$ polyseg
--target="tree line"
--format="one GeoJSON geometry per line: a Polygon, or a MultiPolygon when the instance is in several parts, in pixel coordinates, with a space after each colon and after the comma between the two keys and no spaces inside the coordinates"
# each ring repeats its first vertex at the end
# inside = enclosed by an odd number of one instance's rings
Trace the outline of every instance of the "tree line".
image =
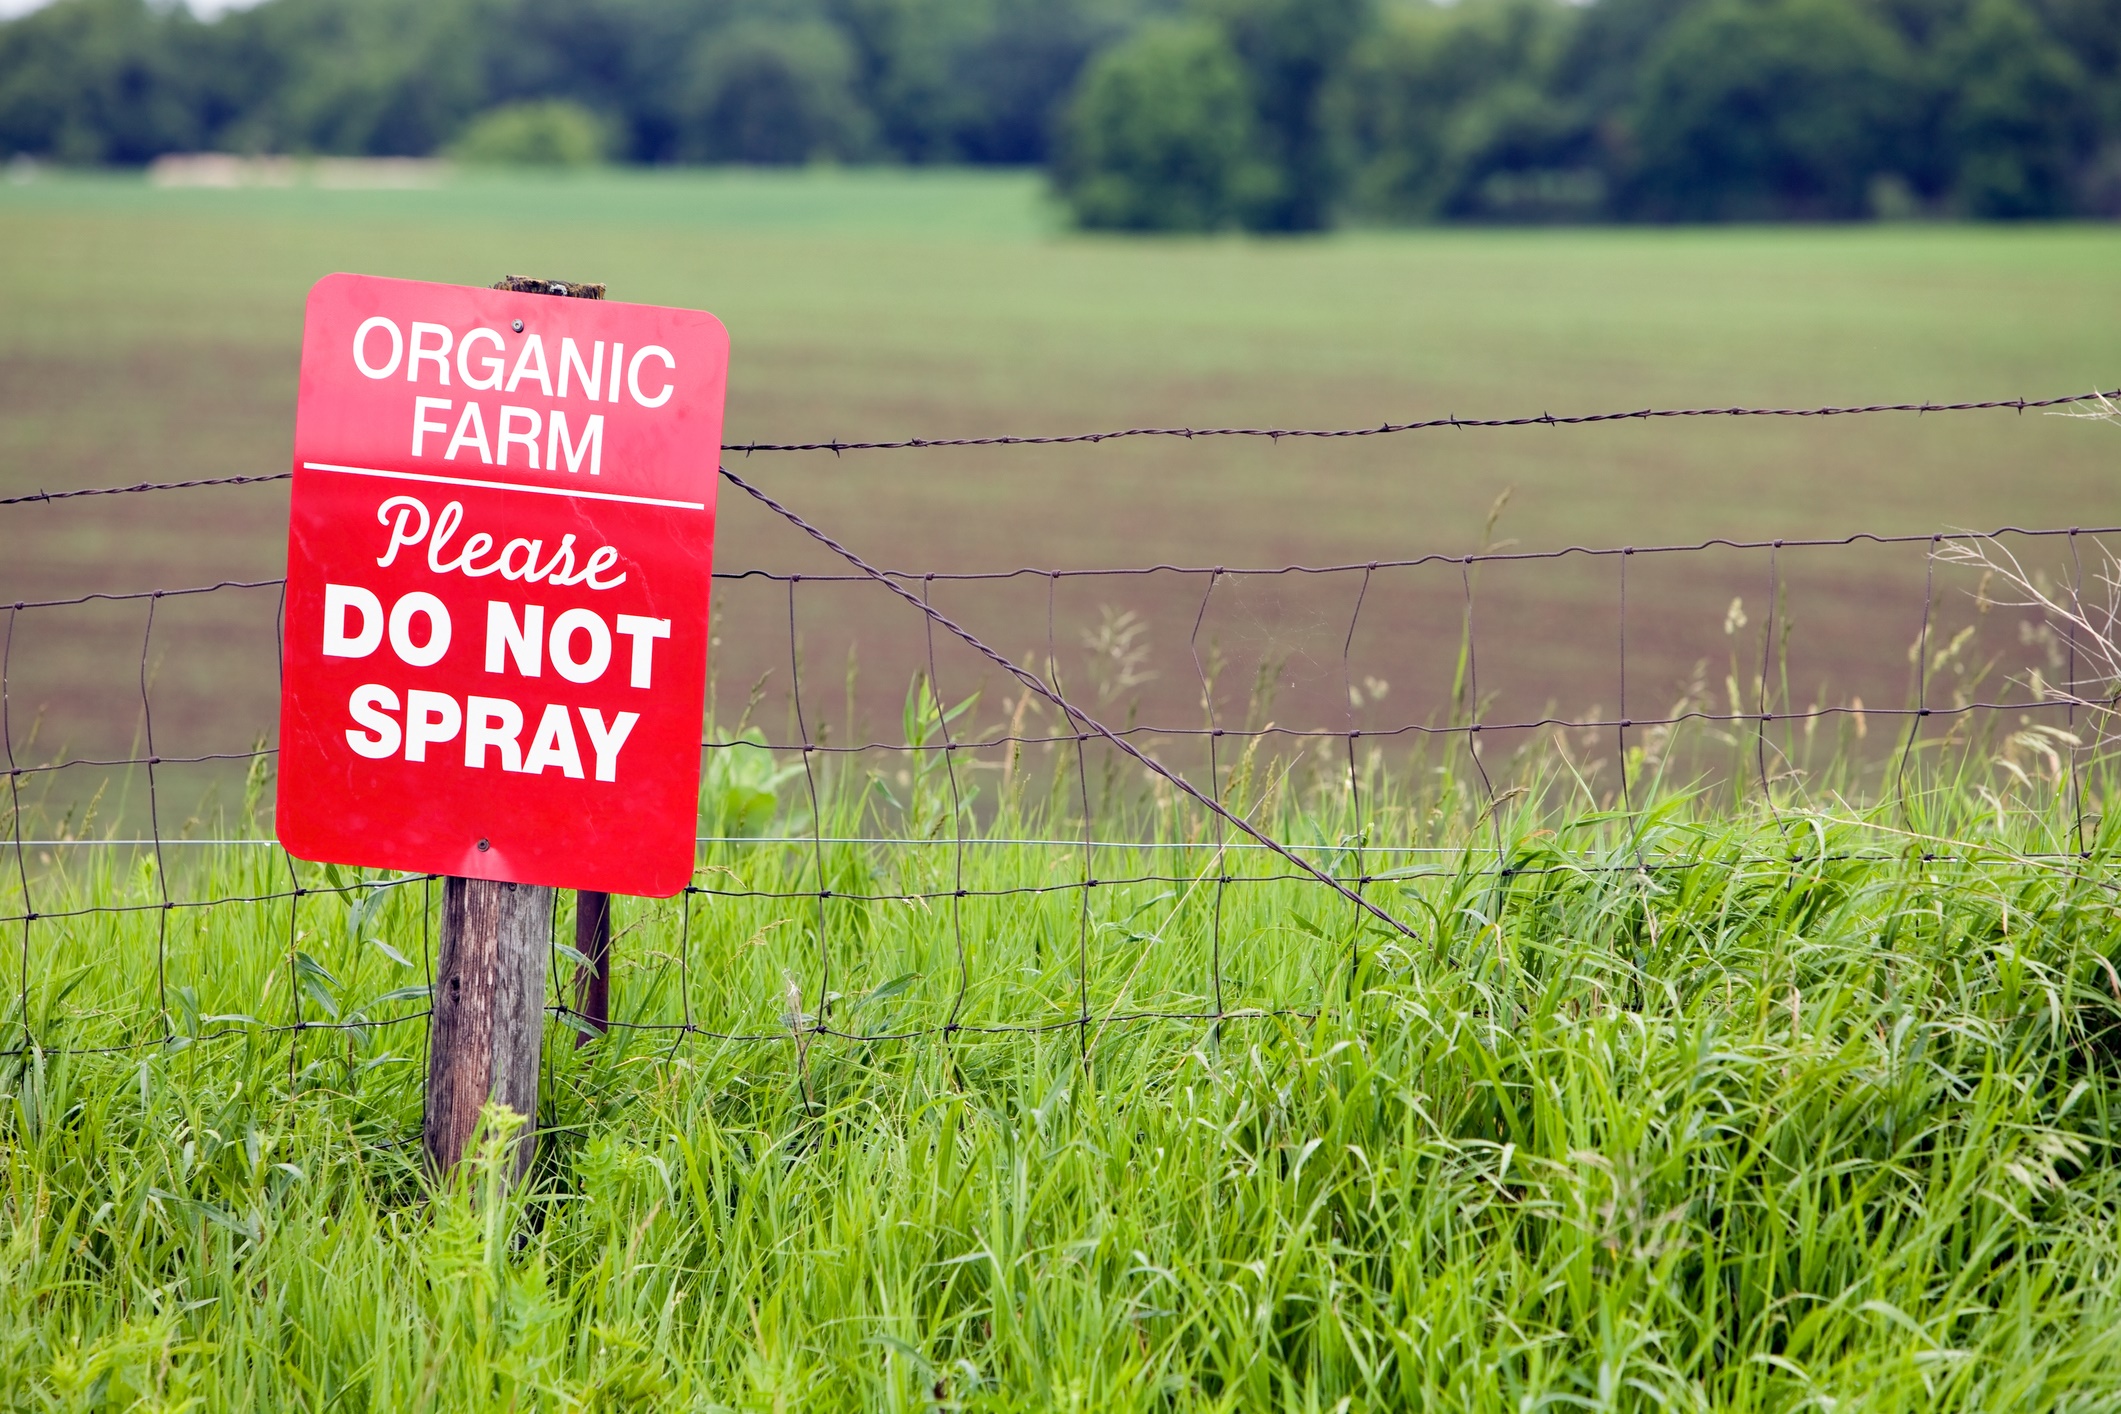
{"type": "Polygon", "coordinates": [[[859,162],[1041,164],[1081,224],[1104,228],[1309,230],[1344,221],[1756,220],[1949,215],[1994,218],[2121,214],[2121,0],[1002,0],[273,0],[208,21],[151,0],[60,0],[0,26],[0,151],[67,163],[137,164],[172,151],[754,163],[859,162]]]}

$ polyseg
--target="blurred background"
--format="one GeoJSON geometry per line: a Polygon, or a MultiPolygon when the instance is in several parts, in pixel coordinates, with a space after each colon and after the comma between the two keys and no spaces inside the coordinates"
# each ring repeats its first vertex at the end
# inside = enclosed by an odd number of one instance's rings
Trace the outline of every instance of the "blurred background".
{"type": "Polygon", "coordinates": [[[1697,220],[1905,216],[2043,217],[2121,213],[2121,4],[2113,0],[1305,0],[281,0],[197,10],[143,0],[8,1],[31,12],[0,29],[0,150],[69,163],[143,163],[176,152],[422,157],[453,154],[467,161],[1044,166],[1079,223],[1114,228],[1316,230],[1343,220],[1697,220]]]}
{"type": "MultiPolygon", "coordinates": [[[[485,285],[510,272],[607,282],[613,298],[713,309],[733,332],[729,442],[1061,433],[1130,426],[1363,426],[1429,416],[2050,397],[2121,385],[2121,0],[421,0],[274,0],[207,11],[137,0],[54,0],[0,24],[0,495],[284,471],[306,289],[334,269],[485,285]]],[[[1352,441],[1150,440],[1073,447],[754,455],[742,472],[875,562],[908,571],[1362,563],[1438,552],[2118,523],[2115,427],[2034,413],[1425,432],[1352,441]]],[[[1179,575],[933,587],[937,603],[1014,657],[1055,657],[1107,715],[1198,725],[1205,668],[1233,695],[1226,716],[1369,730],[1465,710],[1459,657],[1472,593],[1488,720],[1760,700],[1768,661],[1788,704],[1912,701],[1924,625],[1954,655],[1926,671],[1966,698],[2016,691],[2058,650],[2038,623],[1931,569],[1924,545],[1635,558],[1623,626],[1616,561],[1575,559],[1350,575],[1220,583],[1179,575]]],[[[174,599],[131,601],[17,613],[7,648],[12,749],[36,761],[138,755],[152,700],[160,755],[250,750],[273,729],[277,587],[174,599]]],[[[0,602],[275,578],[284,564],[285,484],[272,483],[0,508],[0,602]]],[[[806,586],[792,618],[785,584],[747,580],[717,590],[716,711],[791,733],[793,666],[837,740],[895,737],[909,679],[929,663],[919,617],[870,589],[806,586]]],[[[828,570],[817,548],[725,488],[718,569],[828,570]]],[[[946,643],[936,667],[953,702],[985,686],[979,725],[1003,726],[1011,700],[946,643]]],[[[2081,573],[2058,542],[2041,572],[2081,573]]]]}

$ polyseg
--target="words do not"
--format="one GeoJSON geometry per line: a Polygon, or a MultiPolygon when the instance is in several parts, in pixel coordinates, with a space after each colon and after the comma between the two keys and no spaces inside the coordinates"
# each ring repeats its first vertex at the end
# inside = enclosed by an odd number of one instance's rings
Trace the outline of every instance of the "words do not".
{"type": "MultiPolygon", "coordinates": [[[[608,623],[597,611],[577,606],[555,615],[547,631],[543,605],[516,606],[500,601],[488,601],[484,665],[486,673],[504,673],[511,662],[522,677],[539,678],[547,661],[560,677],[579,685],[601,680],[613,659],[614,635],[631,639],[628,671],[629,686],[643,690],[652,686],[654,644],[671,636],[671,619],[620,613],[608,623]]],[[[431,593],[417,590],[398,597],[386,617],[377,594],[360,586],[326,584],[322,653],[327,657],[364,658],[376,652],[387,635],[393,654],[410,667],[430,667],[446,656],[453,639],[453,622],[446,603],[431,593]]]]}

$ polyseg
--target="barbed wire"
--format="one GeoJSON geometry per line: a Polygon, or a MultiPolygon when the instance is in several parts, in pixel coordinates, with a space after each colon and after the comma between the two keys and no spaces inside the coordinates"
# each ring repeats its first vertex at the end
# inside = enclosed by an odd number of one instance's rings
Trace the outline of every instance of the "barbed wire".
{"type": "MultiPolygon", "coordinates": [[[[919,437],[896,439],[723,443],[722,452],[745,454],[828,451],[838,455],[847,452],[989,447],[1091,445],[1141,438],[1193,439],[1240,438],[1333,440],[1356,439],[1442,429],[1465,430],[1587,426],[1635,421],[1725,418],[1741,419],[1770,418],[1818,419],[1887,414],[1933,414],[2007,410],[2022,413],[2121,398],[2121,389],[2038,399],[2019,398],[1939,403],[1929,401],[1795,407],[1737,406],[1623,410],[1557,416],[1547,413],[1497,418],[1462,418],[1454,415],[1343,428],[1139,427],[1065,434],[999,434],[958,437],[919,437]]],[[[291,479],[292,472],[269,473],[23,493],[0,499],[0,507],[51,503],[69,499],[277,482],[291,479]]]]}
{"type": "Polygon", "coordinates": [[[1263,438],[1278,442],[1285,439],[1355,439],[1441,429],[1470,430],[1533,427],[1575,427],[1634,421],[1721,418],[1782,418],[1815,419],[1884,414],[1926,414],[2003,410],[2027,412],[2121,397],[2119,390],[2032,400],[2021,398],[1949,403],[1880,403],[1802,408],[1729,406],[1662,409],[1650,408],[1557,416],[1547,413],[1499,418],[1462,418],[1454,415],[1345,428],[1141,427],[1072,434],[1003,434],[946,438],[912,438],[889,440],[725,444],[724,451],[743,453],[829,451],[836,454],[857,451],[1095,444],[1138,438],[1263,438]]]}
{"type": "Polygon", "coordinates": [[[0,498],[0,507],[36,503],[45,504],[78,498],[167,491],[209,487],[249,485],[291,480],[291,471],[250,475],[241,475],[160,482],[140,482],[121,486],[82,488],[54,491],[42,490],[0,498]]]}

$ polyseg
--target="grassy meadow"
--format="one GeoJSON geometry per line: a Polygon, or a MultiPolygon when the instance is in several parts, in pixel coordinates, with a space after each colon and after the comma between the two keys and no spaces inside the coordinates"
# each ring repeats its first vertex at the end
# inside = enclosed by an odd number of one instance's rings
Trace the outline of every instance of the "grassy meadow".
{"type": "MultiPolygon", "coordinates": [[[[900,784],[825,772],[824,850],[728,837],[704,847],[693,895],[619,902],[614,1034],[585,1046],[550,1027],[539,1165],[519,1189],[494,1154],[436,1187],[418,1165],[422,1008],[437,894],[425,880],[302,866],[267,848],[37,850],[0,890],[25,970],[4,1015],[22,1047],[1,1060],[0,1406],[27,1409],[1778,1410],[2105,1410],[2121,1397],[2121,1173],[2112,1160],[2121,1099],[2109,775],[2089,766],[2076,791],[2005,741],[1970,737],[1918,753],[1906,777],[1836,781],[1878,805],[1742,804],[1638,777],[1634,813],[1611,810],[1559,748],[1492,763],[1496,800],[1461,754],[1407,775],[1233,769],[1224,798],[1409,926],[1388,929],[1258,851],[1217,852],[1212,822],[1146,790],[1106,818],[1097,851],[1021,842],[1077,830],[1067,755],[1012,776],[989,826],[952,807],[946,760],[931,745],[900,784]],[[161,900],[263,899],[164,911],[161,900]]],[[[736,749],[709,778],[707,832],[804,836],[808,796],[736,749]]],[[[555,949],[555,1005],[571,968],[555,949]]]]}
{"type": "MultiPolygon", "coordinates": [[[[1129,240],[1066,234],[1031,174],[822,172],[467,177],[432,191],[154,189],[138,178],[54,176],[0,186],[0,493],[284,470],[303,297],[313,279],[339,269],[471,283],[529,271],[608,281],[614,297],[714,309],[734,336],[729,441],[1064,431],[1139,425],[1365,425],[1422,415],[2049,396],[2121,384],[2121,234],[2106,226],[1357,231],[1322,240],[1129,240]]],[[[877,563],[917,570],[1355,562],[1475,549],[1498,495],[1512,494],[1493,536],[1521,548],[2115,522],[2113,429],[2037,416],[1981,414],[1814,422],[1700,422],[1416,435],[1349,442],[1143,441],[1090,447],[751,457],[747,474],[877,563]]],[[[64,503],[9,512],[0,599],[272,577],[283,563],[284,489],[273,485],[64,503]]],[[[1486,572],[1483,622],[1500,636],[1484,655],[1513,715],[1614,705],[1611,564],[1565,563],[1486,572]]],[[[1802,699],[1898,696],[1920,615],[1924,556],[1915,549],[1786,557],[1802,699]]],[[[163,605],[154,671],[165,755],[246,749],[272,716],[271,593],[163,605]]],[[[48,709],[44,740],[84,756],[122,756],[139,724],[140,606],[46,614],[17,639],[18,710],[48,709]]],[[[1630,630],[1637,691],[1671,699],[1700,659],[1722,659],[1727,605],[1744,595],[1758,619],[1769,575],[1765,555],[1701,555],[1637,587],[1630,630]]],[[[834,682],[858,642],[864,714],[888,722],[923,647],[904,608],[875,595],[831,603],[804,624],[806,659],[834,682]]],[[[1371,674],[1396,685],[1405,721],[1431,713],[1459,638],[1460,586],[1448,567],[1398,586],[1371,674]]],[[[1162,662],[1149,706],[1174,717],[1194,713],[1186,641],[1200,588],[1170,580],[1085,587],[1059,607],[1065,643],[1109,609],[1148,619],[1162,662]]],[[[1261,586],[1221,637],[1232,659],[1337,662],[1352,586],[1321,600],[1294,586],[1261,586]]],[[[785,670],[785,605],[729,585],[718,664],[734,685],[785,670]]],[[[718,568],[825,569],[817,550],[736,495],[724,495],[718,568]]],[[[1027,651],[1045,605],[965,593],[951,605],[1008,652],[1027,651]]],[[[1323,692],[1304,711],[1338,712],[1323,692]]]]}
{"type": "MultiPolygon", "coordinates": [[[[14,776],[0,905],[0,1410],[1106,1410],[2101,1411],[2121,1402],[2121,979],[2105,719],[2034,703],[2082,666],[2044,621],[1919,545],[1411,568],[1313,577],[934,583],[934,602],[1119,724],[1241,727],[1212,763],[1217,797],[1405,925],[1387,927],[1069,729],[869,586],[723,582],[697,873],[679,899],[616,901],[613,1033],[581,1046],[565,1015],[574,962],[556,940],[538,1165],[514,1188],[495,1150],[438,1184],[418,1159],[425,1009],[440,894],[432,881],[293,862],[270,844],[271,757],[158,770],[160,850],[102,842],[146,821],[146,773],[88,765],[14,776]],[[1644,723],[1381,738],[1398,727],[1529,720],[1547,711],[1644,723]],[[1065,739],[939,752],[943,702],[956,740],[1065,739]],[[1251,732],[1365,730],[1362,744],[1251,732]],[[790,753],[798,733],[867,752],[790,753]]],[[[1355,425],[1422,415],[2057,395],[2121,383],[2121,237],[2103,227],[1353,232],[1311,241],[1093,239],[1063,232],[1030,176],[816,172],[464,178],[430,191],[157,190],[135,179],[57,175],[0,186],[0,493],[283,470],[304,292],[331,269],[483,283],[509,272],[607,280],[615,297],[712,308],[733,331],[729,441],[1062,431],[1144,424],[1355,425]]],[[[2116,522],[2113,428],[2052,418],[1979,415],[1423,434],[1331,443],[1213,441],[749,458],[742,472],[874,561],[909,569],[1366,562],[1435,551],[2116,522]]],[[[247,751],[271,731],[276,588],[137,603],[13,611],[6,636],[7,746],[21,764],[144,753],[172,754],[247,751]]],[[[285,489],[272,485],[0,507],[0,601],[278,576],[285,489]]],[[[718,570],[832,568],[751,502],[724,488],[718,570]]],[[[2103,564],[2097,544],[2012,542],[2044,585],[2103,564]]],[[[1209,782],[1184,739],[1151,750],[1209,782]]]]}

